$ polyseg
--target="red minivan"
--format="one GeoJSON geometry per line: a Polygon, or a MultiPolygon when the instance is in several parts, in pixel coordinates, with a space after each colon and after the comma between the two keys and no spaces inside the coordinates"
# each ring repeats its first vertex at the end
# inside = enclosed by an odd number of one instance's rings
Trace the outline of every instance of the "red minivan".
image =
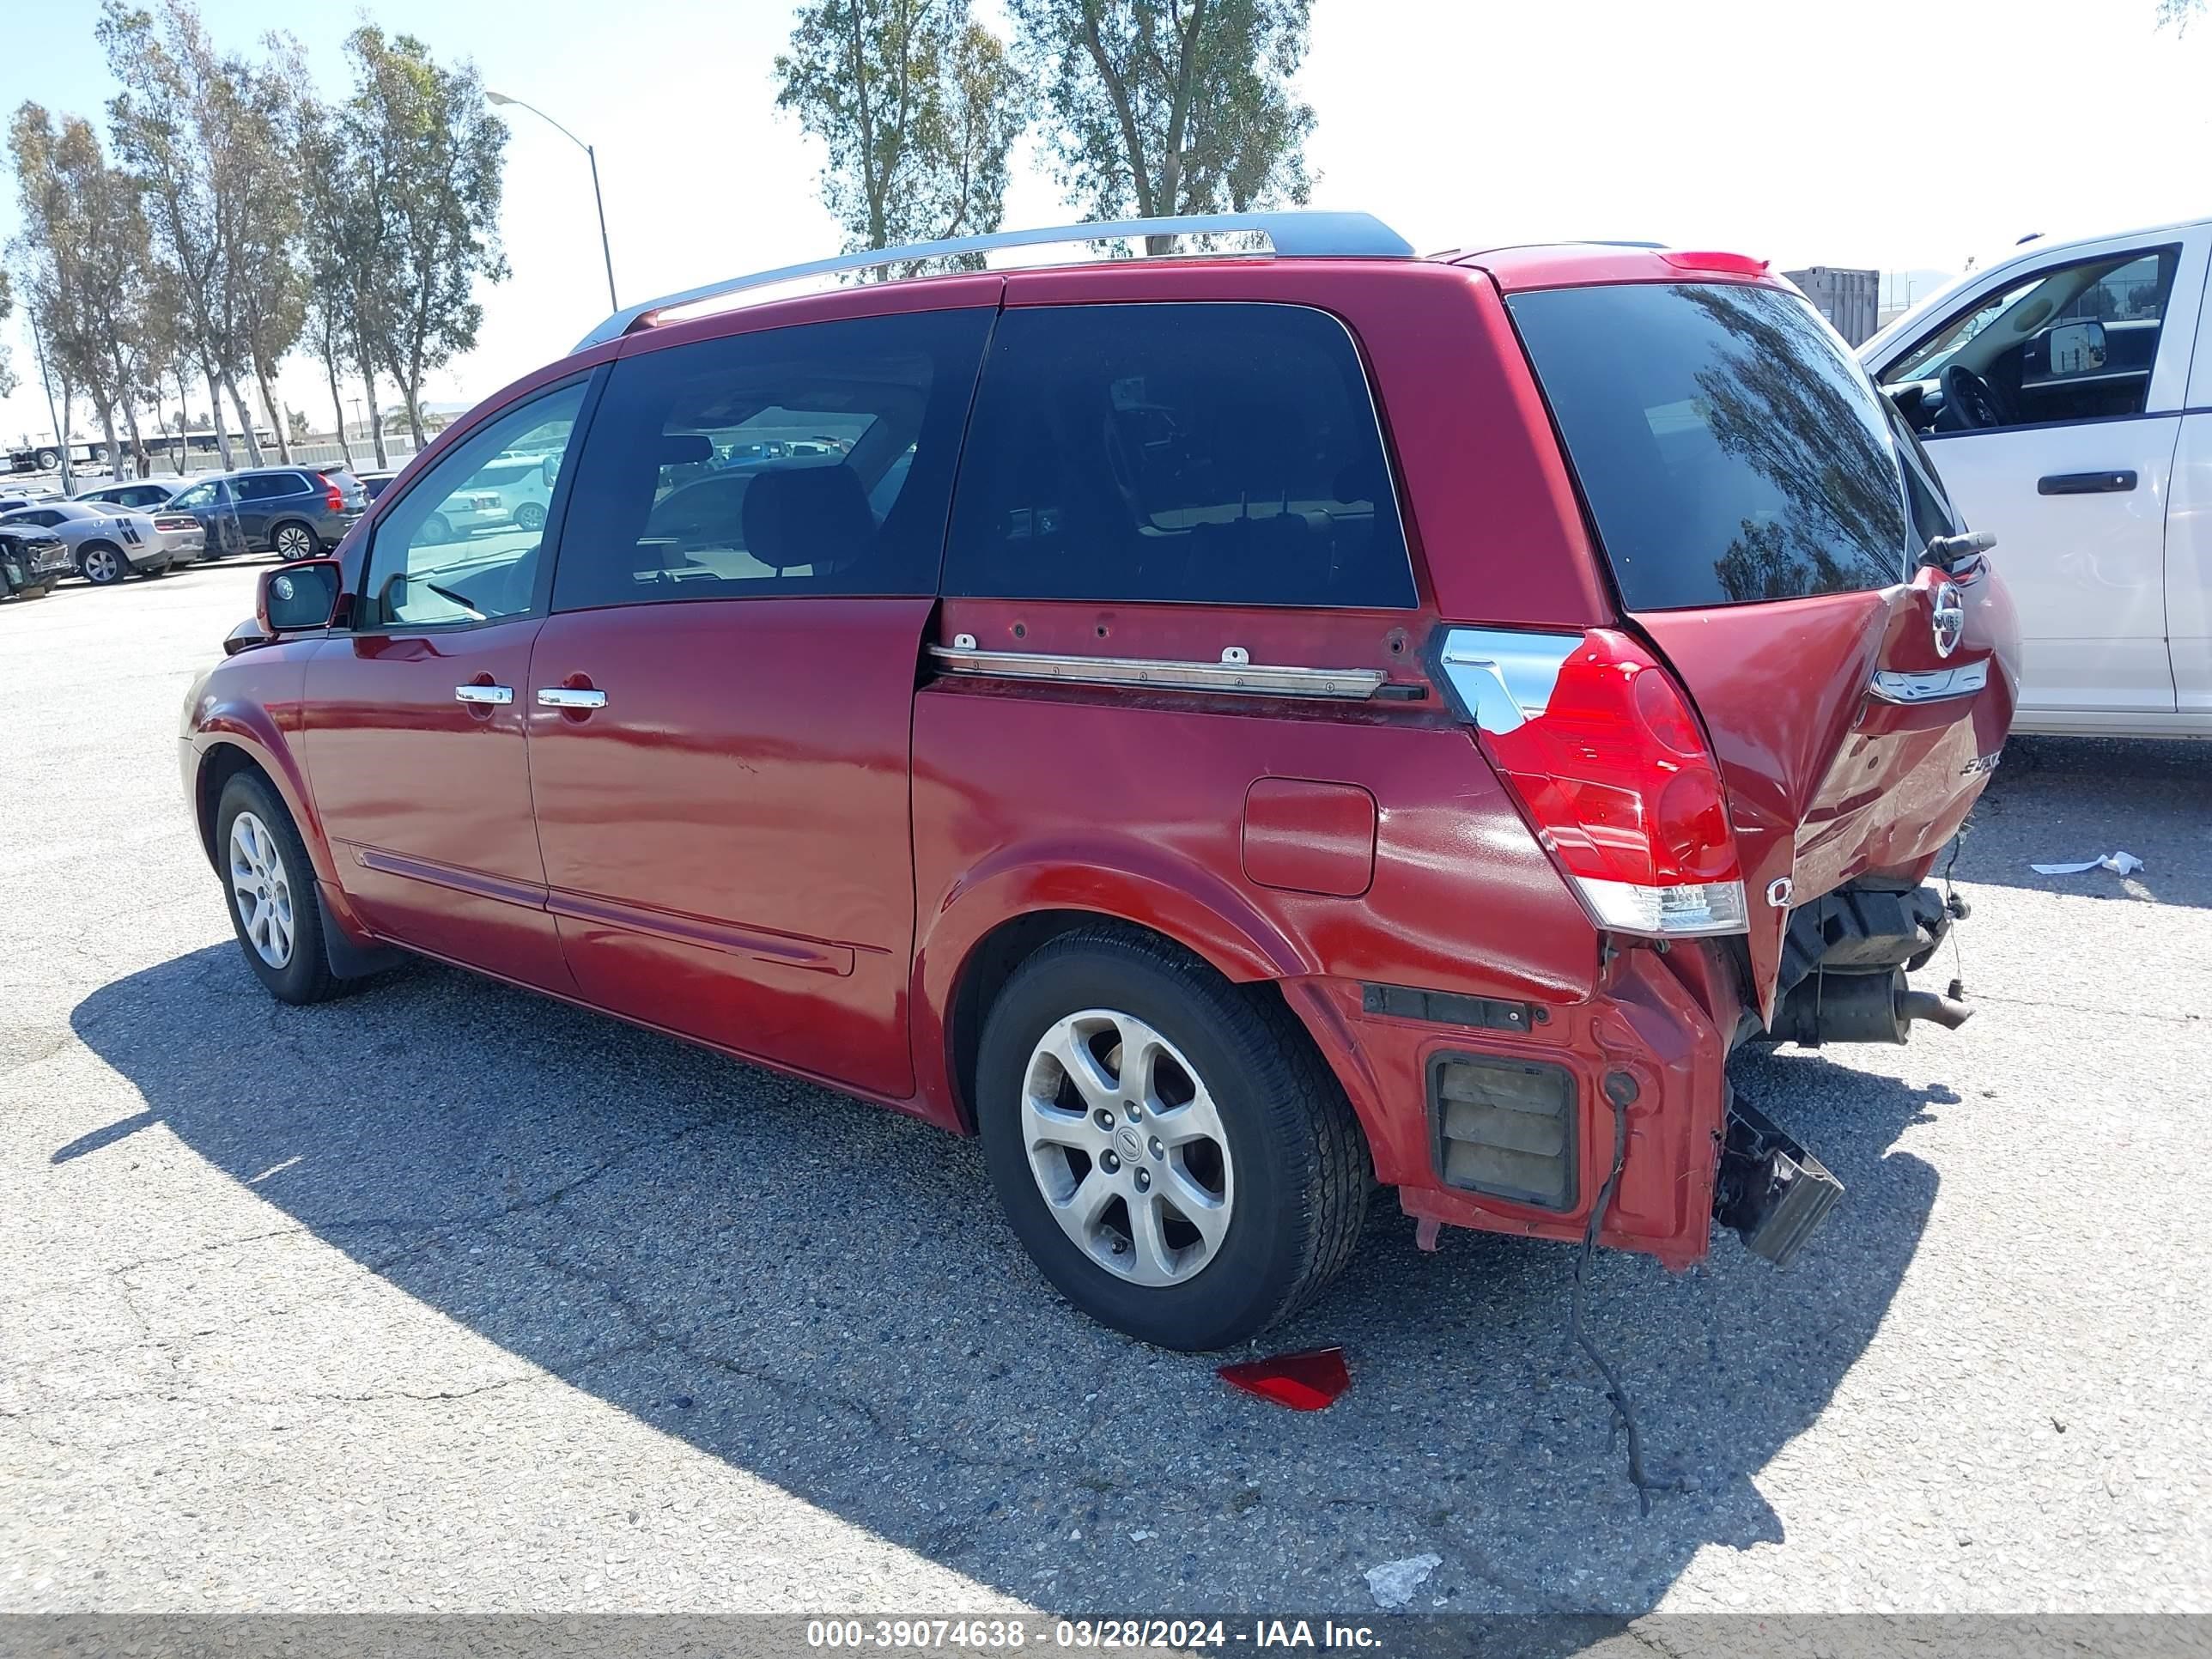
{"type": "Polygon", "coordinates": [[[384,493],[332,558],[278,569],[184,710],[183,783],[251,968],[279,999],[320,1000],[404,950],[469,968],[979,1134],[1006,1214],[1045,1274],[1079,1308],[1126,1333],[1179,1349],[1234,1345],[1303,1304],[1346,1261],[1378,1184],[1418,1219],[1644,1250],[1677,1267],[1704,1256],[1716,1218],[1778,1261],[1794,1251],[1842,1190],[1808,1152],[1731,1095],[1725,1062],[1741,1042],[1902,1040],[1914,1020],[1962,1018],[1957,1002],[1905,986],[1952,921],[1928,877],[1994,769],[2014,706],[2018,634],[2003,586],[1905,428],[1802,297],[1743,257],[1611,244],[1525,247],[1421,258],[1364,215],[1279,215],[1012,234],[776,271],[637,307],[452,426],[384,493]],[[731,308],[727,295],[795,275],[1147,231],[1235,233],[1267,248],[878,281],[731,308]],[[448,506],[498,457],[535,457],[556,482],[543,524],[465,533],[448,506]]]}

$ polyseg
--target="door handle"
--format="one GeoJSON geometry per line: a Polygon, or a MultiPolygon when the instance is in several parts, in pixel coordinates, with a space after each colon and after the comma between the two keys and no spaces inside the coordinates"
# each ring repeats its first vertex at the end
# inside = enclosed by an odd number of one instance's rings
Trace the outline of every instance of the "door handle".
{"type": "Polygon", "coordinates": [[[568,709],[594,709],[605,707],[607,701],[606,693],[601,690],[557,687],[539,689],[535,695],[540,706],[568,709]]]}
{"type": "Polygon", "coordinates": [[[2109,471],[2045,476],[2037,480],[2038,494],[2044,495],[2056,495],[2134,491],[2137,484],[2137,473],[2129,470],[2109,471]]]}
{"type": "Polygon", "coordinates": [[[491,705],[508,705],[514,702],[514,693],[510,687],[495,684],[469,684],[457,686],[454,691],[455,699],[465,703],[491,705]]]}

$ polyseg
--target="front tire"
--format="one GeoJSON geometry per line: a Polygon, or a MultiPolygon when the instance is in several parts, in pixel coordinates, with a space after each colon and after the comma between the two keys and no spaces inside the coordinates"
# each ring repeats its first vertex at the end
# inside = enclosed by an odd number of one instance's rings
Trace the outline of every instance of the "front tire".
{"type": "Polygon", "coordinates": [[[514,515],[516,523],[524,532],[535,532],[542,531],[546,521],[546,509],[543,505],[532,501],[526,501],[516,507],[514,515]]]}
{"type": "Polygon", "coordinates": [[[319,540],[308,526],[296,522],[286,522],[278,526],[271,534],[271,547],[281,561],[295,562],[316,556],[320,550],[319,540]]]}
{"type": "Polygon", "coordinates": [[[453,541],[454,535],[449,521],[440,513],[431,513],[422,522],[420,532],[425,544],[443,544],[453,541]]]}
{"type": "Polygon", "coordinates": [[[273,996],[288,1003],[304,1005],[328,1000],[343,988],[328,967],[313,870],[293,820],[270,786],[256,773],[238,772],[226,783],[217,805],[216,848],[234,929],[248,965],[273,996]]]}
{"type": "Polygon", "coordinates": [[[1369,1187],[1366,1152],[1350,1105],[1296,1019],[1262,993],[1241,989],[1170,944],[1127,928],[1103,924],[1063,935],[1040,949],[1007,981],[988,1018],[978,1060],[976,1111],[988,1165],[1008,1221],[1044,1275],[1081,1310],[1109,1327],[1160,1346],[1194,1352],[1233,1346],[1305,1305],[1348,1261],[1364,1221],[1369,1187]]]}
{"type": "Polygon", "coordinates": [[[112,586],[122,582],[130,572],[129,562],[119,548],[104,542],[95,542],[83,548],[79,559],[80,572],[87,581],[96,586],[112,586]]]}

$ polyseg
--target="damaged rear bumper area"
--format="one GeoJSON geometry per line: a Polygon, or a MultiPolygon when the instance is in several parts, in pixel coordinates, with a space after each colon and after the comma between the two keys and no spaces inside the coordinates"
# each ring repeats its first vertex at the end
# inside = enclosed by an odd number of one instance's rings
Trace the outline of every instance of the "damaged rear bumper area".
{"type": "MultiPolygon", "coordinates": [[[[1739,1039],[1818,1048],[1831,1042],[1905,1042],[1915,1023],[1926,1022],[1954,1030],[1972,1015],[1955,981],[1946,994],[1911,989],[1905,975],[1928,963],[1968,906],[1931,886],[1861,880],[1812,901],[1793,914],[1784,944],[1775,1018],[1769,1030],[1747,1016],[1739,1039]]],[[[1738,1232],[1749,1250],[1778,1265],[1785,1265],[1829,1215],[1844,1192],[1841,1182],[1788,1133],[1732,1091],[1714,1190],[1714,1219],[1738,1232]]]]}
{"type": "Polygon", "coordinates": [[[1905,1042],[1915,1022],[1927,1021],[1954,1030],[1972,1015],[1955,987],[1945,994],[1908,988],[1905,975],[1924,966],[1939,949],[1954,921],[1967,915],[1967,904],[1930,886],[1860,880],[1809,902],[1793,913],[1782,951],[1774,1022],[1763,1038],[1815,1048],[1829,1042],[1905,1042]]]}

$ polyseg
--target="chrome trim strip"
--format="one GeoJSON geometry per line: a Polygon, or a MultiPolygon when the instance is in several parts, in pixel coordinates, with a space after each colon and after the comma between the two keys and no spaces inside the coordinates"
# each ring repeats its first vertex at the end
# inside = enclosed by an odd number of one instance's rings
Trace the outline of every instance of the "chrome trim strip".
{"type": "Polygon", "coordinates": [[[853,253],[737,276],[647,301],[615,312],[579,342],[577,351],[622,337],[657,312],[704,301],[753,289],[811,276],[871,270],[877,267],[1006,249],[1143,236],[1254,233],[1266,234],[1274,254],[1287,257],[1412,258],[1414,249],[1401,236],[1370,215],[1359,212],[1293,210],[1236,213],[1115,221],[995,233],[853,253]]]}
{"type": "Polygon", "coordinates": [[[1954,668],[1923,672],[1877,671],[1869,688],[1869,697],[1897,705],[1913,705],[1973,696],[1986,688],[1990,659],[1984,659],[1954,668]]]}
{"type": "Polygon", "coordinates": [[[597,927],[617,928],[626,932],[794,969],[849,978],[854,970],[855,947],[843,943],[790,935],[629,903],[570,890],[549,889],[542,907],[556,917],[597,927]]]}
{"type": "Polygon", "coordinates": [[[1482,729],[1501,735],[1544,713],[1565,661],[1581,643],[1582,635],[1465,628],[1448,631],[1437,659],[1445,678],[1470,718],[1482,729]]]}
{"type": "Polygon", "coordinates": [[[1121,659],[970,649],[931,645],[928,653],[944,671],[954,674],[1087,684],[1361,701],[1370,700],[1388,679],[1383,671],[1373,669],[1331,669],[1164,659],[1121,659]]]}

